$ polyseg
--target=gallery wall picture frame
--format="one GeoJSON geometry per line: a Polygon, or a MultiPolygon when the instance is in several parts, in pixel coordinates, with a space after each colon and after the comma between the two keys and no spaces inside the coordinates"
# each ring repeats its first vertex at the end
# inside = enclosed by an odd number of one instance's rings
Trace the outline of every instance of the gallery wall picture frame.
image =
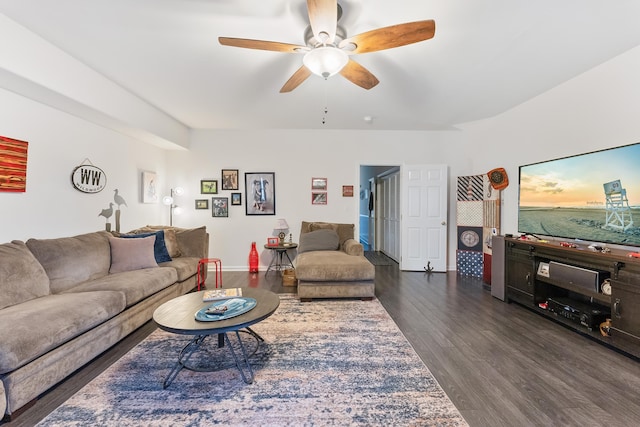
{"type": "Polygon", "coordinates": [[[238,206],[242,204],[242,193],[231,193],[231,205],[234,205],[238,206]]]}
{"type": "Polygon", "coordinates": [[[326,191],[327,189],[327,178],[312,178],[312,180],[311,189],[317,191],[326,191]]]}
{"type": "Polygon", "coordinates": [[[228,211],[229,201],[228,197],[212,197],[212,217],[228,217],[228,211]]]}
{"type": "Polygon", "coordinates": [[[222,190],[238,190],[238,181],[239,169],[222,169],[221,174],[222,190]]]}
{"type": "Polygon", "coordinates": [[[276,211],[275,172],[247,172],[245,175],[245,209],[246,215],[275,215],[276,211]]]}
{"type": "Polygon", "coordinates": [[[158,203],[159,199],[157,188],[157,176],[156,172],[150,171],[143,171],[141,177],[141,183],[142,203],[158,203]]]}
{"type": "Polygon", "coordinates": [[[313,205],[326,205],[327,203],[327,192],[315,192],[315,190],[312,194],[311,201],[313,205]]]}
{"type": "Polygon", "coordinates": [[[353,197],[354,195],[354,186],[352,185],[343,185],[342,188],[342,196],[345,197],[353,197]]]}
{"type": "Polygon", "coordinates": [[[209,203],[208,199],[196,199],[195,202],[195,209],[198,210],[203,210],[209,209],[209,203]]]}
{"type": "Polygon", "coordinates": [[[22,193],[26,192],[27,167],[28,155],[28,142],[7,137],[0,136],[0,192],[15,192],[22,193]]]}
{"type": "Polygon", "coordinates": [[[201,180],[200,185],[200,190],[201,194],[217,194],[218,192],[218,181],[216,180],[201,180]]]}

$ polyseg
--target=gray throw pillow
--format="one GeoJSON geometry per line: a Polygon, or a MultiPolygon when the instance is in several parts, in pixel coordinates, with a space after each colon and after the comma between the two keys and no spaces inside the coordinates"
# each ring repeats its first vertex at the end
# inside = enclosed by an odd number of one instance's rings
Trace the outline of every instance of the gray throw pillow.
{"type": "Polygon", "coordinates": [[[148,237],[153,235],[155,236],[154,251],[154,256],[157,263],[160,264],[160,263],[172,261],[172,259],[170,255],[167,247],[165,243],[165,230],[158,230],[158,231],[136,234],[124,234],[120,235],[120,238],[141,238],[148,237]]]}
{"type": "Polygon", "coordinates": [[[339,246],[339,235],[332,229],[318,229],[318,230],[305,233],[300,236],[300,240],[298,248],[298,253],[313,251],[318,251],[337,250],[339,246]]]}
{"type": "Polygon", "coordinates": [[[127,271],[149,268],[158,267],[154,255],[155,234],[150,236],[136,239],[117,238],[109,237],[111,249],[111,266],[109,272],[112,274],[127,271]]]}

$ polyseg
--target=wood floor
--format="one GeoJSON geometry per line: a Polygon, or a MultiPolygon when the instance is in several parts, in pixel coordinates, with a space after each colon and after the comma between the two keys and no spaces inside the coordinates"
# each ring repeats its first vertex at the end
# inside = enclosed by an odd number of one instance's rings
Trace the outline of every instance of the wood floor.
{"type": "MultiPolygon", "coordinates": [[[[640,363],[592,341],[516,304],[507,304],[492,297],[479,279],[458,277],[453,273],[399,272],[397,265],[376,267],[376,295],[456,406],[471,426],[640,426],[640,363]]],[[[154,330],[153,322],[149,322],[126,339],[41,398],[6,426],[32,426],[154,330]]],[[[225,272],[223,276],[224,287],[257,286],[280,293],[293,292],[296,287],[283,287],[278,276],[272,273],[267,277],[241,272],[225,272]]]]}

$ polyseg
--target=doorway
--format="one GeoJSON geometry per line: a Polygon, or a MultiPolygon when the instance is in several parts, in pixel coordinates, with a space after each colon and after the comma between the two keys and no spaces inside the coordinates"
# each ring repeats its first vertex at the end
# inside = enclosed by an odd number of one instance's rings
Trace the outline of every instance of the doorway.
{"type": "Polygon", "coordinates": [[[359,232],[359,240],[366,251],[382,252],[395,261],[399,263],[400,253],[400,227],[400,165],[360,165],[360,172],[359,232]]]}

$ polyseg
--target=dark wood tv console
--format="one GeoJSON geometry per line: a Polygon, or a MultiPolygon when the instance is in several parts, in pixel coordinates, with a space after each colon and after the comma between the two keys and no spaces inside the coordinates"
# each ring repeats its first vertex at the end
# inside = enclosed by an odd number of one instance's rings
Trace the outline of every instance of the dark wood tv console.
{"type": "Polygon", "coordinates": [[[585,243],[574,248],[561,246],[559,242],[545,242],[505,237],[505,275],[506,297],[509,302],[516,302],[602,343],[636,358],[640,358],[640,259],[629,257],[630,251],[615,251],[604,253],[590,249],[585,243]],[[610,336],[602,336],[598,322],[595,326],[591,322],[601,316],[611,319],[610,336]],[[602,292],[601,285],[605,278],[610,278],[611,296],[602,292]],[[543,267],[553,263],[550,275],[543,267]]]}

